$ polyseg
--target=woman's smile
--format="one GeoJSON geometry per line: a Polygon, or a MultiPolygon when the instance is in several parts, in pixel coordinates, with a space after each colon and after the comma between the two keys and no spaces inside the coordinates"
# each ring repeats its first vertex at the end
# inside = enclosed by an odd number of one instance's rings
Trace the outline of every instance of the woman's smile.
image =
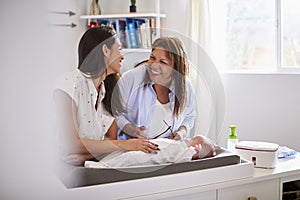
{"type": "Polygon", "coordinates": [[[161,48],[158,48],[153,50],[148,61],[148,65],[147,70],[150,78],[154,83],[161,84],[166,86],[169,85],[169,84],[171,80],[171,76],[173,69],[173,65],[170,59],[169,59],[165,50],[161,48]]]}
{"type": "Polygon", "coordinates": [[[163,74],[161,73],[163,72],[159,69],[152,69],[154,68],[150,66],[150,70],[152,74],[157,75],[163,74]]]}

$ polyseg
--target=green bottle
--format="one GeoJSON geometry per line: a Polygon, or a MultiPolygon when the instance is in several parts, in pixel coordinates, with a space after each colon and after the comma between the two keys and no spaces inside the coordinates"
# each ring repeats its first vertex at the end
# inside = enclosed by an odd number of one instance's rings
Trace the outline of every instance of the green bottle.
{"type": "Polygon", "coordinates": [[[231,131],[229,135],[229,137],[227,141],[227,149],[232,152],[235,152],[235,147],[238,142],[238,139],[236,133],[236,125],[230,125],[229,127],[231,131]]]}

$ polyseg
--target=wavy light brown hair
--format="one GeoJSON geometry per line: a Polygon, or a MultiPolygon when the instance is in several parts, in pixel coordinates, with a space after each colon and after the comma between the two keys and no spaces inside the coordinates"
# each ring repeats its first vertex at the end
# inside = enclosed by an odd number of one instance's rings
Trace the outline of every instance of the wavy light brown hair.
{"type": "MultiPolygon", "coordinates": [[[[186,53],[183,47],[183,45],[181,41],[177,38],[173,37],[162,37],[155,40],[155,41],[152,46],[152,52],[157,48],[163,49],[166,51],[167,57],[169,60],[170,58],[172,65],[173,63],[174,68],[173,72],[171,76],[175,84],[175,99],[174,110],[173,115],[177,116],[183,111],[184,105],[186,101],[187,92],[186,81],[186,77],[188,73],[189,69],[189,66],[186,53]]],[[[151,80],[147,72],[145,78],[144,82],[145,84],[149,82],[151,80]]]]}

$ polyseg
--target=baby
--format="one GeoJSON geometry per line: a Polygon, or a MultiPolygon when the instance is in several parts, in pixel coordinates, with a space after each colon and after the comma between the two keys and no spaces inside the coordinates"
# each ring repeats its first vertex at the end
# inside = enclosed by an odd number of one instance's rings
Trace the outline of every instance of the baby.
{"type": "Polygon", "coordinates": [[[85,167],[90,168],[117,168],[137,166],[141,166],[162,164],[171,163],[190,162],[191,160],[210,157],[214,156],[216,153],[216,149],[214,144],[211,140],[204,136],[198,135],[191,139],[178,141],[165,138],[161,138],[150,140],[154,143],[158,145],[159,149],[156,153],[145,153],[141,151],[116,151],[109,154],[102,158],[99,162],[89,161],[85,161],[85,167]]]}
{"type": "Polygon", "coordinates": [[[192,147],[195,149],[196,153],[192,156],[192,160],[197,159],[212,157],[216,155],[216,145],[208,138],[204,136],[198,135],[196,136],[195,136],[190,140],[185,140],[187,146],[192,147]]]}

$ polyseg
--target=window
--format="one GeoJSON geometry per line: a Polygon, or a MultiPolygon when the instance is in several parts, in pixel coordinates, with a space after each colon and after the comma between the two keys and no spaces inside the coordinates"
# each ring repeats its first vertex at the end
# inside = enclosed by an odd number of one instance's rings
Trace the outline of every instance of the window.
{"type": "Polygon", "coordinates": [[[282,14],[282,49],[282,61],[283,67],[299,67],[300,65],[300,20],[299,22],[300,16],[300,11],[299,13],[300,5],[300,1],[298,0],[282,0],[281,12],[282,14]]]}
{"type": "Polygon", "coordinates": [[[257,0],[253,1],[243,0],[228,0],[226,1],[210,0],[211,44],[212,56],[216,62],[217,66],[222,66],[222,70],[283,70],[287,69],[300,70],[300,65],[300,0],[257,0]]]}

